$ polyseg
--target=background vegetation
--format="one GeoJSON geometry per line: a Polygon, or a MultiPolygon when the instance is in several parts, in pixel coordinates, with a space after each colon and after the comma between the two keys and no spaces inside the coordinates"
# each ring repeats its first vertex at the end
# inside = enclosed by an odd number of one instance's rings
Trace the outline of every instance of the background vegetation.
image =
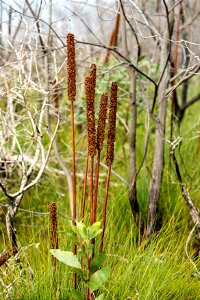
{"type": "MultiPolygon", "coordinates": [[[[0,181],[1,185],[0,200],[0,299],[53,299],[54,293],[49,238],[49,202],[55,202],[58,210],[59,249],[73,251],[73,242],[67,235],[72,217],[72,180],[71,173],[72,151],[72,137],[70,119],[70,105],[67,94],[66,45],[65,36],[68,31],[75,32],[77,71],[77,95],[75,105],[75,134],[77,177],[77,209],[80,216],[87,144],[86,115],[84,80],[91,63],[97,64],[97,81],[95,97],[95,105],[98,112],[101,93],[108,91],[112,81],[118,83],[118,101],[115,150],[115,157],[112,168],[107,213],[107,223],[104,242],[106,253],[105,267],[111,268],[110,277],[96,295],[105,294],[105,299],[127,299],[199,300],[199,252],[200,236],[199,209],[199,119],[199,45],[198,26],[200,7],[199,1],[120,1],[107,3],[103,1],[92,2],[67,1],[57,5],[54,1],[44,2],[36,1],[31,3],[27,0],[19,3],[0,1],[1,11],[1,34],[0,133],[0,181]],[[181,182],[174,164],[173,153],[181,174],[181,182]],[[192,205],[185,197],[186,191],[192,201],[192,205]],[[153,202],[155,214],[151,210],[153,202]],[[161,107],[164,102],[167,108],[161,107]],[[157,166],[159,156],[161,160],[157,166]]],[[[57,263],[57,299],[70,299],[73,285],[73,269],[57,263]]],[[[103,150],[100,170],[98,202],[98,222],[102,218],[107,169],[105,163],[106,151],[103,150]]],[[[89,208],[87,204],[86,221],[89,216],[89,208]]]]}

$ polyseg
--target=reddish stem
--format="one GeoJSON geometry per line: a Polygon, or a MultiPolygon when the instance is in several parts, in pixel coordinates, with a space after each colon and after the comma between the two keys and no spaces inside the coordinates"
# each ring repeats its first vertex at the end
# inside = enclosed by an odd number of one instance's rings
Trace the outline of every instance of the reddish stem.
{"type": "Polygon", "coordinates": [[[82,221],[84,222],[85,208],[86,201],[87,191],[87,182],[88,166],[88,150],[87,148],[86,157],[85,167],[84,178],[84,190],[82,203],[81,214],[82,221]]]}
{"type": "Polygon", "coordinates": [[[99,149],[97,155],[96,171],[95,186],[94,204],[94,210],[93,214],[94,213],[93,220],[94,224],[96,222],[97,208],[98,192],[99,175],[100,163],[100,155],[101,151],[99,149]]]}
{"type": "MultiPolygon", "coordinates": [[[[72,174],[73,192],[73,224],[75,227],[76,223],[76,170],[75,153],[75,137],[74,120],[74,103],[75,102],[71,101],[71,117],[72,135],[72,174]]],[[[74,273],[74,287],[76,290],[77,286],[77,275],[78,274],[74,273]]],[[[75,244],[74,246],[74,253],[76,256],[77,252],[77,248],[75,244]]]]}
{"type": "Polygon", "coordinates": [[[93,181],[94,165],[94,157],[91,157],[90,175],[90,225],[94,224],[93,223],[93,181]]]}
{"type": "Polygon", "coordinates": [[[106,191],[104,201],[104,208],[102,224],[102,232],[100,246],[100,252],[104,251],[103,250],[103,243],[105,231],[106,223],[107,206],[108,198],[109,185],[110,181],[111,169],[111,165],[109,165],[108,168],[107,178],[106,187],[106,191]]]}
{"type": "Polygon", "coordinates": [[[75,225],[76,217],[76,171],[75,154],[75,138],[74,121],[74,104],[75,103],[71,102],[71,116],[72,134],[72,174],[73,192],[73,225],[75,225]]]}

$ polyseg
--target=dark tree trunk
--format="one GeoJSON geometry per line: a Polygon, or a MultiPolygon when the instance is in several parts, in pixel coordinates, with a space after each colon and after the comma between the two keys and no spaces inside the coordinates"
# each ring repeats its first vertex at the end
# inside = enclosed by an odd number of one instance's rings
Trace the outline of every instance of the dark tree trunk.
{"type": "Polygon", "coordinates": [[[131,74],[129,75],[130,77],[130,109],[131,114],[130,119],[130,127],[129,125],[130,131],[130,176],[131,182],[130,187],[129,198],[131,209],[137,223],[138,223],[139,219],[139,207],[137,199],[136,178],[136,133],[137,115],[136,94],[136,75],[135,71],[131,70],[130,69],[131,74]]]}

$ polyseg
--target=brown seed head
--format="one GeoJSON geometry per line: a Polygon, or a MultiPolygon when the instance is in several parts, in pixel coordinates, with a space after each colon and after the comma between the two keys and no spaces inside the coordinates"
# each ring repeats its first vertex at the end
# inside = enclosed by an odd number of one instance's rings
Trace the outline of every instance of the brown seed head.
{"type": "MultiPolygon", "coordinates": [[[[119,10],[116,16],[115,25],[115,26],[110,39],[109,43],[109,47],[117,47],[118,41],[119,28],[120,20],[120,12],[119,10]]],[[[107,52],[106,59],[105,57],[104,65],[108,63],[109,61],[110,55],[110,51],[108,48],[107,52]]]]}
{"type": "Polygon", "coordinates": [[[103,144],[105,132],[106,117],[107,111],[107,107],[108,97],[106,93],[103,93],[101,97],[100,103],[99,116],[98,122],[97,137],[97,149],[101,151],[103,147],[103,144]]]}
{"type": "MultiPolygon", "coordinates": [[[[93,63],[90,67],[90,72],[89,76],[91,77],[92,84],[91,82],[92,88],[92,94],[93,98],[95,98],[95,94],[96,80],[96,65],[94,64],[93,63]]],[[[96,101],[94,100],[93,100],[94,102],[96,101]]]]}
{"type": "Polygon", "coordinates": [[[57,210],[56,203],[50,203],[49,207],[50,213],[50,248],[53,249],[57,249],[58,247],[58,243],[57,226],[57,210]]]}
{"type": "Polygon", "coordinates": [[[86,77],[85,82],[86,102],[86,107],[87,123],[88,143],[88,154],[93,158],[96,154],[96,139],[95,120],[95,94],[96,74],[96,66],[92,64],[90,74],[86,77]]]}
{"type": "Polygon", "coordinates": [[[118,88],[116,83],[112,83],[111,89],[110,92],[110,99],[109,118],[108,139],[107,144],[106,163],[107,166],[111,166],[112,162],[113,164],[114,156],[114,151],[115,135],[116,121],[117,103],[117,90],[118,88]]]}
{"type": "Polygon", "coordinates": [[[67,59],[68,79],[68,97],[70,101],[75,101],[76,95],[76,70],[75,53],[74,34],[70,33],[68,33],[67,36],[67,59]]]}
{"type": "Polygon", "coordinates": [[[114,31],[113,31],[111,39],[110,46],[114,46],[115,47],[117,46],[118,38],[119,29],[120,19],[120,12],[118,11],[116,18],[114,31]]]}

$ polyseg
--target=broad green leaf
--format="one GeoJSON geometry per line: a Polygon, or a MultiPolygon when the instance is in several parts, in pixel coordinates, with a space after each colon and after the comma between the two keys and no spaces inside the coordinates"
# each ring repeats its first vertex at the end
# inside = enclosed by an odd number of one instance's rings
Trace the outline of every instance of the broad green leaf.
{"type": "Polygon", "coordinates": [[[74,289],[72,291],[72,295],[75,300],[84,300],[84,297],[81,293],[81,292],[74,289]]]}
{"type": "Polygon", "coordinates": [[[94,299],[96,300],[103,300],[105,298],[105,294],[103,294],[99,295],[99,296],[94,299]]]}
{"type": "Polygon", "coordinates": [[[76,222],[76,225],[77,231],[84,241],[85,240],[87,239],[87,230],[85,225],[81,222],[76,222]]]}
{"type": "Polygon", "coordinates": [[[90,231],[89,238],[91,240],[97,236],[101,234],[102,230],[103,229],[98,229],[98,230],[91,232],[90,231]]]}
{"type": "Polygon", "coordinates": [[[90,240],[94,238],[102,232],[102,229],[99,227],[101,227],[101,223],[99,222],[97,222],[95,223],[88,228],[89,238],[90,240]]]}
{"type": "Polygon", "coordinates": [[[98,255],[94,256],[94,257],[91,264],[90,269],[92,273],[99,269],[104,261],[106,256],[106,252],[104,251],[98,255]]]}
{"type": "Polygon", "coordinates": [[[108,278],[110,273],[110,269],[106,268],[103,268],[97,271],[92,275],[90,279],[89,286],[92,291],[94,291],[101,287],[108,278]]]}
{"type": "Polygon", "coordinates": [[[60,261],[69,266],[74,268],[81,269],[81,265],[76,256],[70,251],[63,251],[59,249],[51,249],[50,251],[52,255],[58,259],[60,261]]]}

